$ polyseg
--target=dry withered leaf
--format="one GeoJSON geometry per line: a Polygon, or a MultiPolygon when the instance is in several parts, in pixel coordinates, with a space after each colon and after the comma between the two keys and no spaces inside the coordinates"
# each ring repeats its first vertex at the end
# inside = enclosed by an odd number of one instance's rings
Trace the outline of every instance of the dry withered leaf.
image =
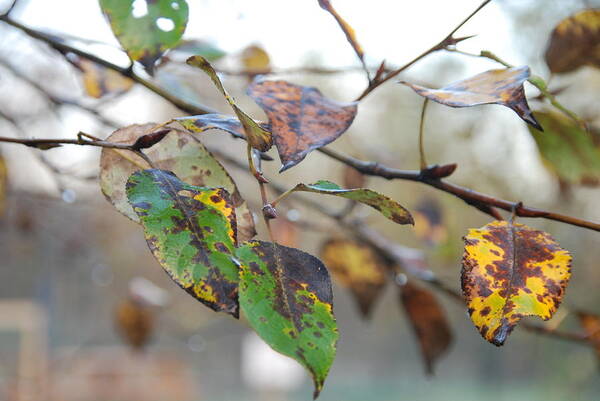
{"type": "MultiPolygon", "coordinates": [[[[173,171],[179,178],[187,183],[198,186],[221,187],[227,190],[231,195],[235,206],[238,223],[238,235],[241,242],[247,240],[255,236],[254,221],[246,203],[242,198],[233,180],[224,168],[204,146],[196,139],[190,135],[173,129],[161,141],[147,150],[146,154],[156,167],[173,171]]],[[[125,185],[128,178],[132,173],[149,167],[144,160],[133,152],[104,148],[101,153],[100,166],[100,186],[105,197],[114,205],[117,210],[134,221],[139,222],[139,218],[128,203],[125,191],[125,185]]],[[[141,137],[151,131],[157,124],[150,123],[142,125],[133,125],[118,129],[106,139],[116,143],[133,144],[141,137]]]]}
{"type": "Polygon", "coordinates": [[[330,239],[323,244],[320,254],[323,261],[336,280],[343,286],[350,289],[363,317],[368,317],[376,300],[380,297],[386,284],[385,269],[384,264],[372,248],[354,241],[341,239],[330,239]]]}
{"type": "Polygon", "coordinates": [[[462,266],[461,283],[471,319],[483,337],[494,345],[501,346],[523,316],[538,316],[544,320],[550,319],[559,306],[570,276],[571,255],[563,249],[545,232],[533,229],[524,225],[505,221],[494,221],[479,229],[471,229],[464,238],[465,244],[462,266]]]}
{"type": "Polygon", "coordinates": [[[600,69],[600,9],[588,9],[579,12],[569,17],[562,20],[554,29],[551,35],[545,54],[545,60],[551,72],[556,73],[564,73],[573,71],[584,65],[589,65],[600,69]]]}
{"type": "Polygon", "coordinates": [[[415,209],[412,214],[415,221],[415,233],[417,237],[428,245],[436,245],[446,240],[447,236],[447,232],[443,222],[443,212],[438,202],[432,198],[424,198],[415,209]]]}
{"type": "Polygon", "coordinates": [[[400,287],[400,299],[410,321],[420,345],[421,352],[424,360],[426,373],[431,376],[434,372],[434,365],[436,361],[448,351],[453,339],[452,333],[445,312],[433,294],[429,291],[409,282],[400,287]]]}
{"type": "Polygon", "coordinates": [[[357,103],[342,103],[325,98],[317,88],[296,85],[282,80],[270,81],[259,80],[253,82],[249,87],[247,93],[258,103],[268,116],[272,134],[282,163],[281,171],[285,171],[302,161],[308,153],[332,142],[345,132],[351,124],[357,112],[357,103]]]}
{"type": "Polygon", "coordinates": [[[357,170],[349,166],[345,166],[343,172],[343,181],[344,187],[350,189],[361,188],[365,186],[367,177],[363,174],[357,170]]]}
{"type": "Polygon", "coordinates": [[[449,84],[439,89],[432,89],[402,81],[402,83],[412,88],[417,94],[439,103],[452,107],[468,107],[487,104],[497,104],[505,106],[513,110],[527,123],[540,130],[543,130],[533,116],[526,99],[523,87],[523,83],[530,77],[529,66],[490,70],[476,75],[470,78],[449,84]]]}
{"type": "Polygon", "coordinates": [[[318,0],[319,4],[321,8],[329,12],[335,19],[344,33],[348,41],[351,45],[360,60],[364,65],[364,52],[360,44],[358,43],[354,29],[349,25],[333,7],[330,0],[318,0]]]}
{"type": "Polygon", "coordinates": [[[241,54],[241,60],[247,72],[266,73],[270,72],[271,68],[270,62],[270,58],[267,52],[261,47],[257,45],[250,45],[243,50],[241,54]]]}
{"type": "Polygon", "coordinates": [[[72,57],[70,54],[68,60],[82,72],[82,81],[84,89],[89,96],[96,98],[100,98],[108,94],[117,94],[125,92],[133,87],[134,82],[120,73],[102,66],[87,59],[78,57],[72,57]]]}
{"type": "Polygon", "coordinates": [[[229,104],[235,113],[243,127],[245,135],[249,144],[255,149],[265,152],[271,148],[273,139],[271,133],[265,129],[240,109],[236,104],[234,100],[227,92],[221,82],[216,72],[207,60],[200,56],[192,56],[185,62],[189,65],[199,68],[205,72],[210,78],[229,104]]]}
{"type": "Polygon", "coordinates": [[[580,324],[589,338],[594,344],[594,348],[598,359],[600,360],[600,317],[597,315],[579,311],[577,314],[580,324]]]}
{"type": "Polygon", "coordinates": [[[126,343],[134,349],[139,350],[143,349],[150,339],[154,330],[155,317],[153,312],[150,307],[146,305],[142,302],[129,297],[120,302],[117,306],[114,315],[115,325],[118,332],[126,343]]]}

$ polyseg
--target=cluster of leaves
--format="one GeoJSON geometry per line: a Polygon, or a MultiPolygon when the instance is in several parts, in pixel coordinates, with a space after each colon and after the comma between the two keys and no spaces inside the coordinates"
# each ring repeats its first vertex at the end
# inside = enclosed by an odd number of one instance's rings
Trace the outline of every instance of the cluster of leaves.
{"type": "MultiPolygon", "coordinates": [[[[199,134],[215,128],[247,141],[249,168],[262,186],[268,182],[254,162],[253,155],[268,151],[274,143],[281,161],[281,172],[299,164],[312,152],[336,140],[350,127],[358,111],[358,102],[340,102],[324,97],[318,89],[280,80],[254,79],[246,92],[263,109],[269,120],[261,123],[242,111],[226,90],[206,56],[194,55],[186,63],[205,72],[231,107],[234,115],[208,114],[182,117],[160,124],[133,125],[115,131],[108,141],[132,145],[135,150],[103,149],[101,161],[101,189],[118,211],[142,225],[150,251],[172,279],[184,290],[214,311],[224,312],[236,318],[243,314],[252,328],[275,350],[297,360],[312,374],[317,397],[335,356],[338,337],[329,272],[352,292],[363,315],[368,316],[386,281],[402,268],[383,261],[372,247],[346,238],[332,238],[321,247],[322,261],[300,250],[273,242],[255,240],[254,219],[230,175],[201,142],[199,134]]],[[[532,315],[548,320],[558,307],[570,276],[571,256],[546,233],[509,221],[494,221],[479,229],[473,229],[466,235],[461,282],[471,319],[485,340],[501,346],[522,317],[532,315]]],[[[560,177],[571,182],[596,182],[600,176],[600,156],[597,138],[574,120],[553,112],[531,112],[522,85],[532,78],[528,66],[489,70],[435,90],[406,82],[417,94],[450,107],[467,107],[485,104],[500,104],[514,110],[529,126],[543,157],[560,177]]],[[[186,0],[149,0],[144,14],[134,10],[134,1],[99,0],[101,6],[121,44],[132,60],[141,62],[150,73],[166,50],[178,45],[187,24],[188,10],[186,0]]],[[[434,361],[447,350],[453,338],[443,310],[434,295],[410,281],[399,287],[399,296],[420,342],[428,372],[432,372],[434,361]]],[[[410,212],[392,199],[364,187],[360,174],[347,189],[327,181],[296,185],[271,204],[265,201],[265,219],[276,217],[274,205],[292,193],[301,191],[344,198],[373,207],[395,224],[415,224],[410,212]]],[[[579,30],[572,27],[600,20],[597,11],[587,11],[562,22],[554,31],[547,55],[548,64],[555,73],[570,71],[582,65],[598,65],[597,55],[570,52],[568,58],[556,55],[579,30]]],[[[107,91],[101,73],[86,60],[76,60],[77,65],[89,79],[88,92],[101,96],[107,91]]],[[[319,5],[335,17],[364,66],[364,54],[350,25],[336,12],[329,1],[319,1],[319,5]]],[[[445,234],[429,208],[415,212],[415,217],[428,222],[431,228],[421,235],[430,243],[445,234]]],[[[267,70],[269,63],[267,54],[256,49],[244,55],[248,68],[267,70]]],[[[131,83],[124,80],[115,90],[127,90],[131,83]]],[[[585,327],[599,324],[582,317],[585,327]]]]}

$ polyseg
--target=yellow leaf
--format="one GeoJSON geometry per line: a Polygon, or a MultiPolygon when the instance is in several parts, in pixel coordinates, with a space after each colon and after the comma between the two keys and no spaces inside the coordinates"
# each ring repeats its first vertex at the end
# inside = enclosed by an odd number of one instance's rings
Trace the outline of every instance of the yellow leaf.
{"type": "Polygon", "coordinates": [[[268,54],[262,47],[255,45],[250,45],[244,49],[241,55],[241,60],[246,70],[256,72],[266,73],[270,71],[270,58],[268,54]]]}
{"type": "Polygon", "coordinates": [[[521,224],[514,224],[504,221],[494,221],[479,229],[471,229],[464,238],[465,244],[462,266],[462,287],[472,321],[485,339],[498,346],[502,345],[510,333],[523,316],[537,316],[547,321],[558,308],[570,276],[571,257],[568,251],[561,248],[547,233],[533,229],[521,224]]]}
{"type": "Polygon", "coordinates": [[[363,316],[368,316],[374,303],[381,293],[386,283],[383,264],[377,254],[369,247],[350,240],[337,239],[333,239],[326,242],[323,246],[321,253],[322,260],[334,277],[341,285],[350,289],[356,301],[363,316]]]}

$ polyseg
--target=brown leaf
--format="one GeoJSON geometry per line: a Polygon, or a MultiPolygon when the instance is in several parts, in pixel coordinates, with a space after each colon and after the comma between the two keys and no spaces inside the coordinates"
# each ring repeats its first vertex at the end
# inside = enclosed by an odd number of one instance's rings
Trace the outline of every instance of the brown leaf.
{"type": "Polygon", "coordinates": [[[384,265],[377,254],[369,247],[353,241],[340,239],[331,239],[324,244],[321,250],[321,258],[335,279],[343,286],[350,289],[363,317],[368,317],[375,302],[379,298],[386,283],[384,265]]]}
{"type": "Polygon", "coordinates": [[[349,166],[345,166],[343,172],[343,181],[344,187],[350,189],[363,188],[366,183],[366,176],[357,170],[349,166]]]}
{"type": "Polygon", "coordinates": [[[584,65],[589,65],[600,69],[600,9],[588,9],[579,12],[563,20],[556,26],[551,35],[545,54],[545,60],[551,72],[556,73],[564,73],[573,71],[584,65]]]}
{"type": "Polygon", "coordinates": [[[329,12],[336,20],[342,30],[346,36],[347,39],[353,48],[359,59],[364,63],[364,52],[361,46],[357,41],[354,29],[346,22],[332,6],[330,0],[318,0],[321,8],[329,12]]]}
{"type": "Polygon", "coordinates": [[[600,361],[600,317],[596,315],[580,311],[576,313],[580,323],[583,328],[586,334],[589,338],[595,345],[594,346],[597,357],[600,361]]]}
{"type": "Polygon", "coordinates": [[[438,202],[432,198],[424,198],[412,214],[415,221],[415,233],[417,237],[428,245],[436,245],[446,240],[447,234],[443,221],[443,212],[438,202]]]}
{"type": "Polygon", "coordinates": [[[490,70],[469,78],[449,84],[439,89],[432,89],[402,81],[400,82],[410,87],[418,94],[429,99],[451,107],[468,107],[487,104],[498,104],[509,108],[516,112],[524,121],[538,129],[543,130],[533,116],[524,94],[523,84],[530,76],[529,66],[490,70]]]}
{"type": "Polygon", "coordinates": [[[407,283],[400,288],[400,299],[410,321],[419,342],[422,354],[425,364],[426,373],[431,376],[434,372],[434,363],[447,352],[452,342],[453,338],[451,330],[447,320],[445,312],[433,294],[429,291],[410,283],[407,283]]]}
{"type": "Polygon", "coordinates": [[[154,329],[154,315],[150,307],[146,305],[142,302],[129,297],[119,303],[115,311],[114,317],[116,329],[126,343],[136,350],[142,349],[149,341],[154,329]]]}
{"type": "Polygon", "coordinates": [[[282,80],[272,81],[262,81],[258,80],[248,87],[248,95],[254,99],[267,114],[276,146],[282,163],[280,172],[289,169],[304,159],[308,153],[332,142],[345,132],[351,124],[357,112],[357,103],[342,103],[325,98],[317,88],[296,85],[282,80]]]}

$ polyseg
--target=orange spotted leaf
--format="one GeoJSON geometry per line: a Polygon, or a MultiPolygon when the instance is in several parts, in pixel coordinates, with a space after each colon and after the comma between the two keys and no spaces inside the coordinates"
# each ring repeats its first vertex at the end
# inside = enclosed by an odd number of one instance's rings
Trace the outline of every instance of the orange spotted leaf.
{"type": "Polygon", "coordinates": [[[267,114],[276,146],[282,163],[281,171],[287,170],[302,161],[307,154],[334,141],[349,128],[357,112],[357,103],[342,103],[325,98],[317,88],[296,85],[282,80],[272,81],[262,81],[258,80],[248,87],[248,95],[254,99],[267,114]]]}
{"type": "Polygon", "coordinates": [[[556,26],[551,35],[545,55],[546,62],[551,72],[556,73],[564,73],[573,71],[584,65],[589,65],[600,69],[600,9],[587,9],[579,12],[563,20],[556,26]]]}
{"type": "Polygon", "coordinates": [[[523,87],[523,83],[530,77],[529,67],[523,66],[512,68],[491,70],[481,73],[470,78],[449,84],[439,89],[432,89],[402,81],[402,83],[412,88],[417,94],[439,103],[452,107],[468,107],[487,104],[499,104],[510,108],[527,123],[541,130],[541,126],[537,122],[533,116],[526,99],[523,87]]]}
{"type": "Polygon", "coordinates": [[[372,248],[350,240],[338,239],[331,239],[324,244],[321,250],[321,258],[335,279],[343,286],[350,289],[362,315],[368,317],[376,300],[380,297],[386,283],[385,270],[383,263],[372,248]]]}
{"type": "Polygon", "coordinates": [[[400,288],[400,299],[410,321],[420,345],[421,351],[425,364],[426,374],[431,375],[434,371],[434,362],[447,352],[452,342],[452,333],[446,317],[445,312],[435,297],[431,292],[417,286],[408,282],[400,288]]]}
{"type": "Polygon", "coordinates": [[[462,287],[472,321],[485,339],[498,346],[503,345],[508,336],[523,316],[537,316],[545,320],[550,319],[559,306],[570,276],[571,255],[561,247],[547,233],[519,224],[512,224],[506,221],[494,221],[479,229],[471,229],[464,238],[465,244],[461,274],[462,287]]]}

